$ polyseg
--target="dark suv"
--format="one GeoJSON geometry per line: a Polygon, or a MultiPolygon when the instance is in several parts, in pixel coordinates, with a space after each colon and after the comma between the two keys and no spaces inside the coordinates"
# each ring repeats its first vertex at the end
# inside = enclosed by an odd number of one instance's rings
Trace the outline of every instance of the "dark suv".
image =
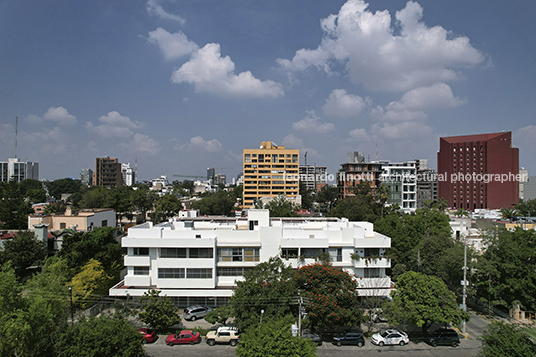
{"type": "Polygon", "coordinates": [[[436,330],[429,335],[428,336],[427,341],[431,346],[435,347],[438,345],[449,345],[453,347],[457,347],[460,343],[460,339],[458,333],[452,329],[441,328],[436,330]]]}
{"type": "Polygon", "coordinates": [[[332,344],[339,346],[346,345],[355,345],[359,347],[360,347],[364,346],[365,342],[364,335],[362,332],[345,332],[342,336],[338,337],[334,337],[332,341],[332,344]]]}

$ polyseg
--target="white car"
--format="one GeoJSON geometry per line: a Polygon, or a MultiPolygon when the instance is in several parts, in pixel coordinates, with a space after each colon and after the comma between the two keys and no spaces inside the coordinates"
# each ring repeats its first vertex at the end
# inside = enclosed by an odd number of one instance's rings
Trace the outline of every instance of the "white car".
{"type": "Polygon", "coordinates": [[[409,342],[408,335],[404,332],[392,329],[383,330],[378,333],[374,334],[371,339],[372,343],[381,347],[385,345],[398,345],[403,346],[409,342]]]}

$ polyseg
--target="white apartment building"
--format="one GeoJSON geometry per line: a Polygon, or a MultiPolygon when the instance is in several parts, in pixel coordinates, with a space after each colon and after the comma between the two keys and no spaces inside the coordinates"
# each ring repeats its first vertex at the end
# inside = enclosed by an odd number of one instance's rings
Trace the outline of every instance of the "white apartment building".
{"type": "Polygon", "coordinates": [[[408,162],[399,163],[381,162],[383,171],[381,176],[382,184],[388,187],[391,192],[391,196],[387,203],[390,204],[398,204],[403,212],[410,213],[416,211],[417,202],[416,161],[406,161],[408,162]]]}
{"type": "Polygon", "coordinates": [[[26,179],[32,179],[39,180],[39,163],[35,162],[23,162],[17,158],[9,158],[7,162],[0,162],[0,182],[8,183],[12,178],[18,183],[26,179]]]}
{"type": "Polygon", "coordinates": [[[130,163],[122,163],[121,166],[121,170],[123,182],[123,184],[127,186],[131,186],[136,183],[135,178],[135,170],[130,165],[130,163]]]}
{"type": "Polygon", "coordinates": [[[346,219],[330,218],[270,218],[268,210],[249,209],[247,217],[232,218],[226,217],[175,218],[162,224],[154,225],[150,222],[130,228],[127,237],[122,238],[122,246],[128,249],[124,261],[127,272],[124,280],[110,289],[110,296],[141,296],[149,289],[161,290],[162,294],[173,298],[178,306],[197,304],[216,306],[225,305],[231,296],[237,280],[242,280],[245,272],[275,256],[280,256],[294,268],[313,263],[321,252],[330,253],[333,266],[343,268],[355,277],[359,285],[359,293],[363,296],[388,296],[391,288],[391,280],[386,274],[386,269],[390,267],[390,260],[384,257],[385,250],[391,246],[391,238],[373,231],[373,224],[368,222],[350,222],[346,219]]]}

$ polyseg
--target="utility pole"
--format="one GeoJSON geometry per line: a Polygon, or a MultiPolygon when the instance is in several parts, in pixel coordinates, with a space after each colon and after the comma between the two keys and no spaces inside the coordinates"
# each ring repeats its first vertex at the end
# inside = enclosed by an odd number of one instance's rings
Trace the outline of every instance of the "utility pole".
{"type": "Polygon", "coordinates": [[[71,318],[71,322],[73,326],[74,324],[74,312],[73,308],[72,291],[72,287],[69,287],[70,299],[71,318]]]}
{"type": "MultiPolygon", "coordinates": [[[[467,311],[466,305],[467,273],[467,234],[464,234],[464,264],[463,271],[464,269],[463,288],[462,303],[462,307],[464,311],[467,311]]],[[[466,322],[464,319],[463,324],[462,332],[465,336],[466,330],[466,322]]],[[[462,228],[465,227],[465,221],[461,226],[462,228]]]]}
{"type": "Polygon", "coordinates": [[[298,297],[299,311],[298,318],[299,316],[298,327],[298,337],[301,337],[301,323],[302,305],[302,297],[300,296],[300,292],[298,292],[298,297]]]}

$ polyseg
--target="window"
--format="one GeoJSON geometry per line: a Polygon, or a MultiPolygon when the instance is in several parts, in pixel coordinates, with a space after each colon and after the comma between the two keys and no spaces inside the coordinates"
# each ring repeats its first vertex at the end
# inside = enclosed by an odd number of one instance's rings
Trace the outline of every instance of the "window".
{"type": "Polygon", "coordinates": [[[218,257],[218,261],[239,262],[247,261],[248,262],[259,261],[260,256],[258,248],[219,248],[217,252],[218,257]]]}
{"type": "Polygon", "coordinates": [[[65,222],[61,222],[60,225],[60,229],[66,229],[66,223],[65,222]]]}
{"type": "Polygon", "coordinates": [[[192,279],[211,279],[212,277],[212,269],[210,268],[191,268],[187,269],[187,278],[192,279]]]}
{"type": "Polygon", "coordinates": [[[101,223],[101,227],[107,227],[107,220],[102,220],[101,223]]]}
{"type": "Polygon", "coordinates": [[[160,258],[185,258],[187,257],[186,248],[161,248],[160,251],[160,258]]]}
{"type": "Polygon", "coordinates": [[[380,276],[380,269],[378,268],[365,268],[364,271],[364,278],[379,278],[380,276]]]}
{"type": "Polygon", "coordinates": [[[251,155],[249,154],[245,154],[244,157],[244,162],[249,162],[247,163],[251,162],[251,155]]]}
{"type": "Polygon", "coordinates": [[[244,267],[220,267],[218,268],[217,269],[217,275],[220,276],[244,276],[246,272],[254,268],[244,267]]]}
{"type": "Polygon", "coordinates": [[[145,276],[149,275],[149,267],[134,267],[134,275],[145,275],[145,276]]]}
{"type": "Polygon", "coordinates": [[[137,247],[133,248],[133,255],[140,256],[148,256],[149,254],[149,248],[140,248],[137,247]]]}
{"type": "Polygon", "coordinates": [[[199,258],[203,259],[208,258],[213,258],[213,249],[211,248],[190,248],[189,251],[189,258],[199,258]]]}
{"type": "Polygon", "coordinates": [[[334,261],[341,262],[342,260],[342,248],[331,248],[328,250],[333,262],[334,261]]]}
{"type": "Polygon", "coordinates": [[[281,257],[281,258],[286,259],[293,258],[297,258],[298,256],[298,248],[282,248],[281,257]]]}
{"type": "Polygon", "coordinates": [[[365,257],[374,256],[379,256],[379,248],[365,248],[365,257]]]}
{"type": "Polygon", "coordinates": [[[158,271],[158,278],[163,279],[175,279],[184,278],[185,276],[185,269],[183,268],[159,268],[158,271]]]}

